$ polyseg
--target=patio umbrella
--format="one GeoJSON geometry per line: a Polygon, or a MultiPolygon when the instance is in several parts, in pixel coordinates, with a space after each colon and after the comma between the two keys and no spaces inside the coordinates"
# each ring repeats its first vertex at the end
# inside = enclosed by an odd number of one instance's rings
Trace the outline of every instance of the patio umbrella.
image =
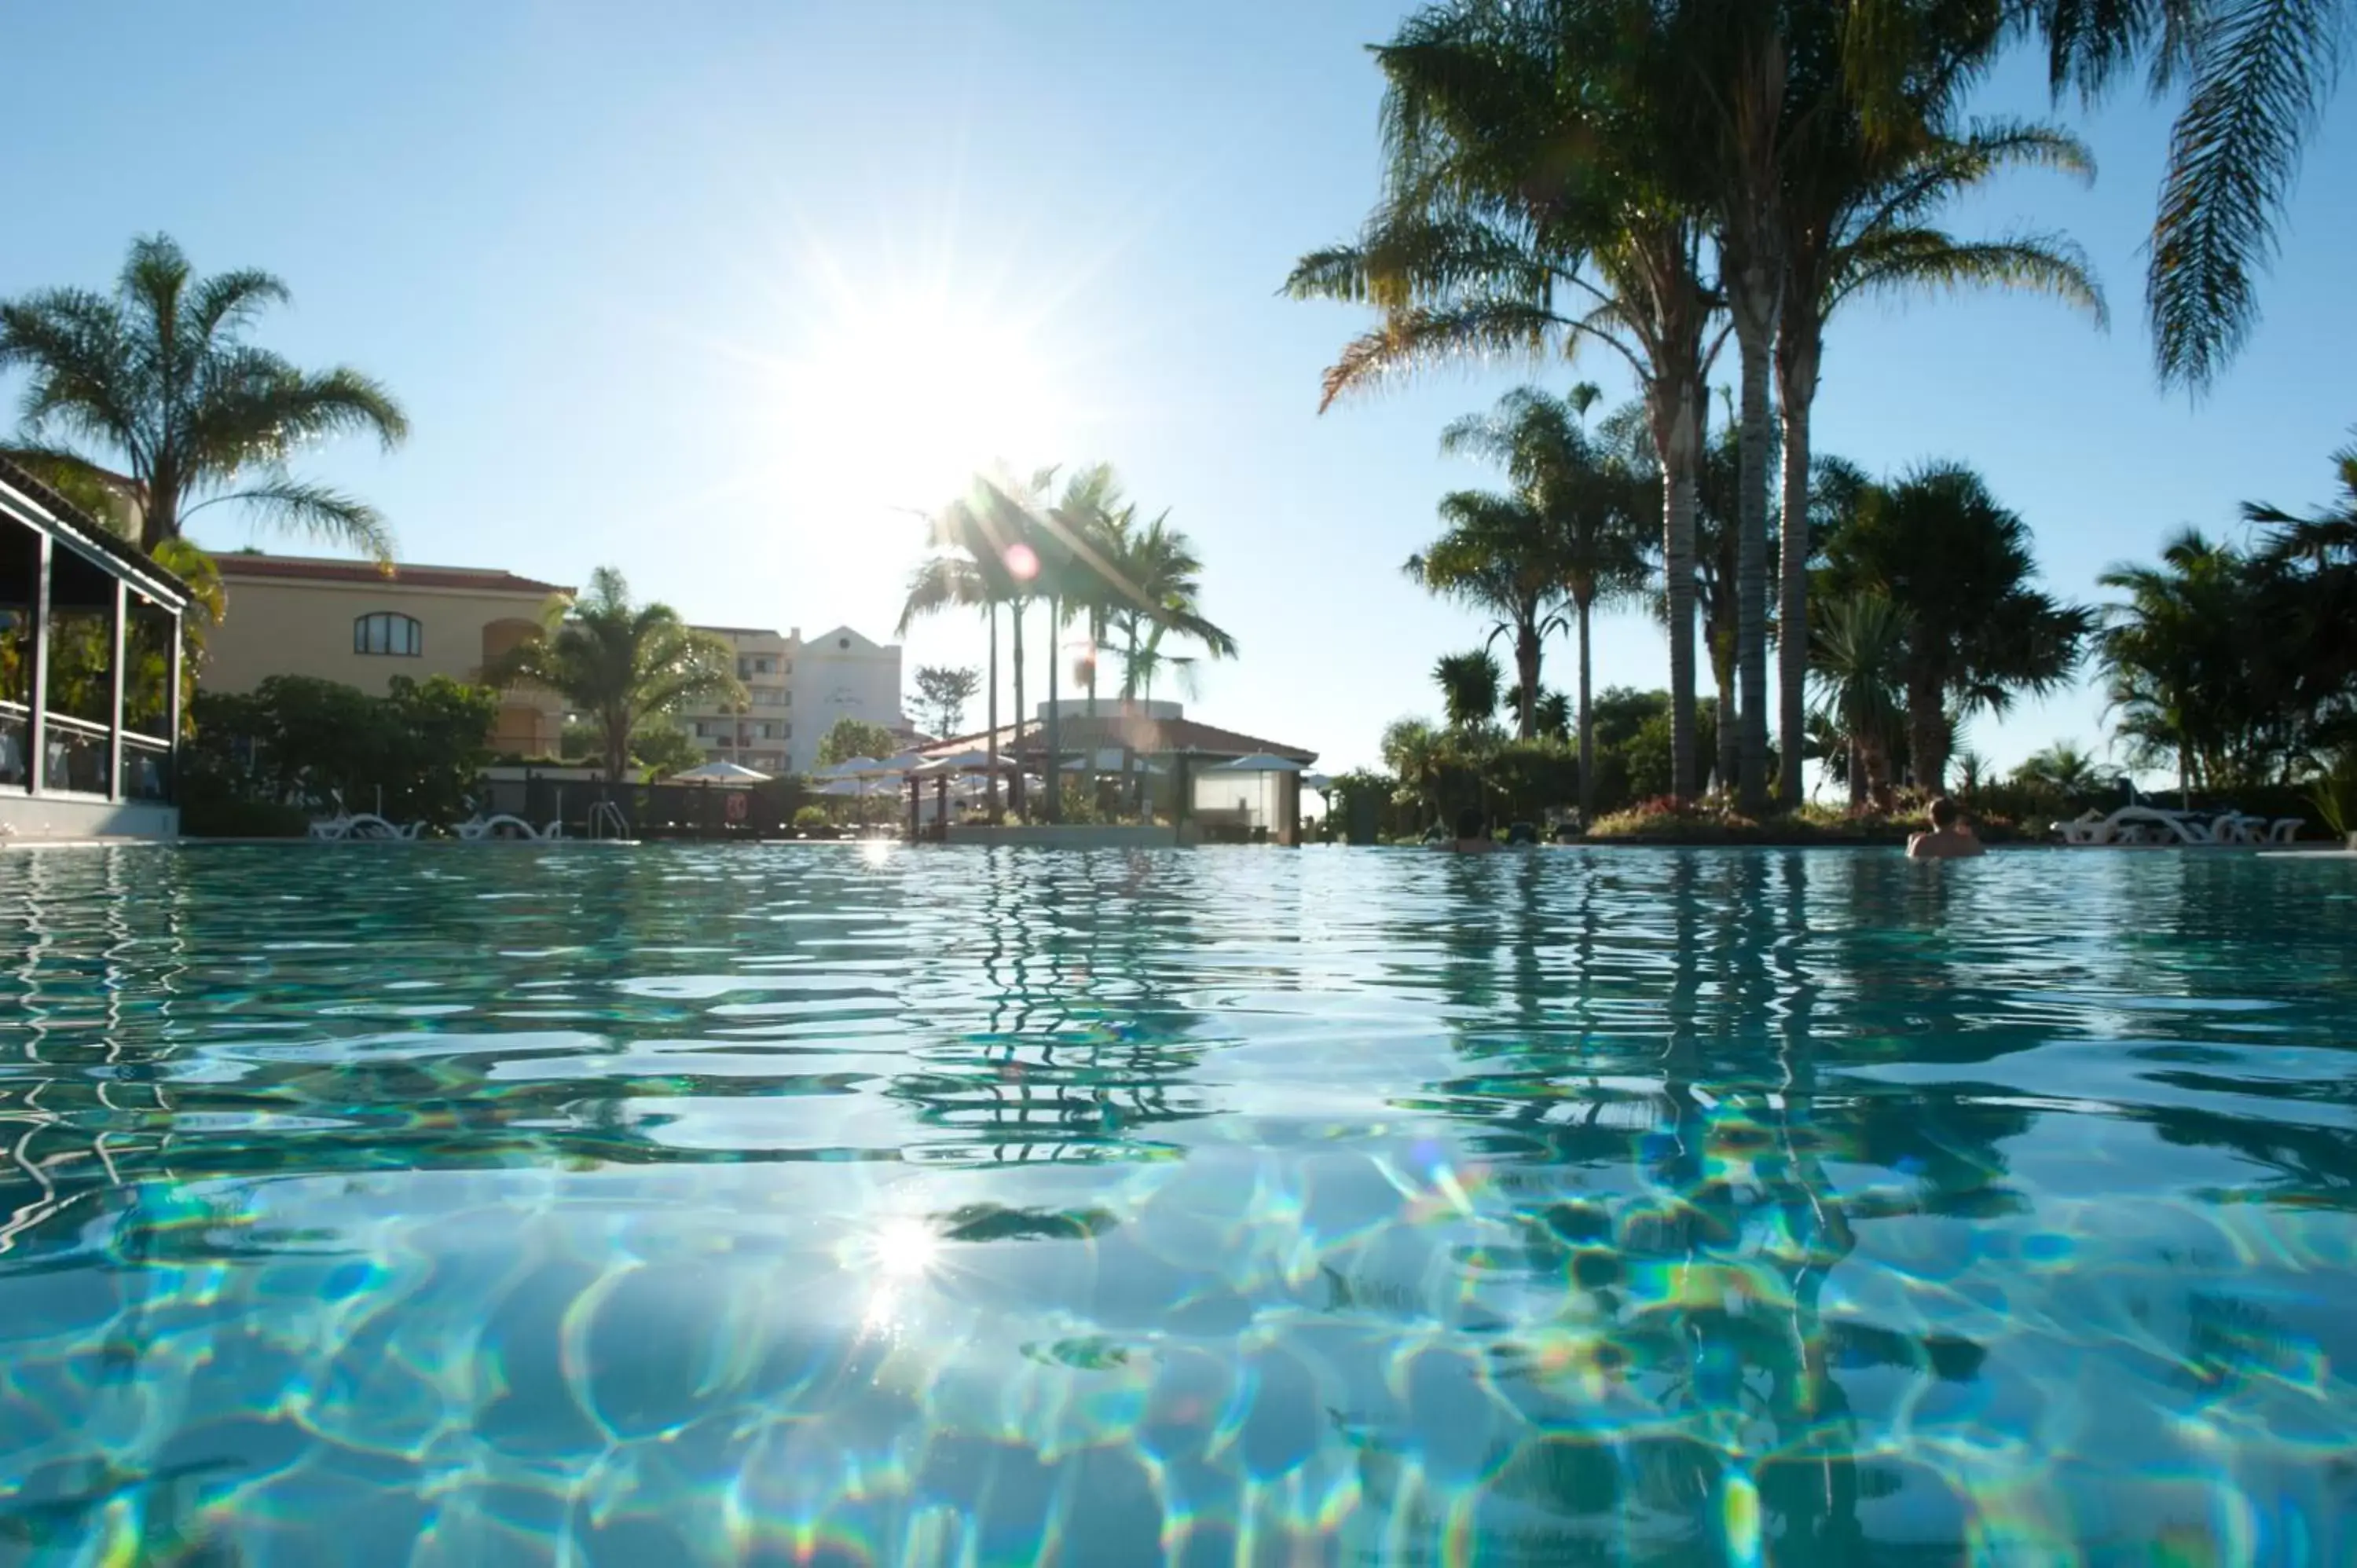
{"type": "Polygon", "coordinates": [[[667,781],[674,783],[743,784],[769,781],[772,776],[729,761],[716,760],[671,776],[667,781]]]}
{"type": "Polygon", "coordinates": [[[1305,765],[1291,759],[1266,753],[1250,755],[1229,762],[1215,765],[1207,771],[1267,773],[1271,772],[1297,773],[1304,771],[1305,765]]]}
{"type": "Polygon", "coordinates": [[[821,779],[838,779],[857,777],[877,765],[876,759],[856,757],[814,768],[810,777],[821,779]]]}
{"type": "Polygon", "coordinates": [[[1303,787],[1323,795],[1330,791],[1333,784],[1331,778],[1321,773],[1306,773],[1302,776],[1301,782],[1303,787]]]}
{"type": "MultiPolygon", "coordinates": [[[[944,772],[954,774],[985,774],[991,770],[992,757],[985,749],[973,748],[928,759],[913,770],[930,777],[944,772]]],[[[1010,757],[1001,755],[996,760],[997,770],[1002,773],[1013,772],[1015,765],[1010,757]]]]}

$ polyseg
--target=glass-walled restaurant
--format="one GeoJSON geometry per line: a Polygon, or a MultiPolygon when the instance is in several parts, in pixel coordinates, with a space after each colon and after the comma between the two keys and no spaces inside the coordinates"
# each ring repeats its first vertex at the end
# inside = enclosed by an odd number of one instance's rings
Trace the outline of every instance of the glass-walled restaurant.
{"type": "Polygon", "coordinates": [[[173,835],[178,826],[173,802],[174,741],[179,731],[183,666],[181,622],[188,598],[178,580],[5,458],[0,458],[0,837],[21,839],[173,835]]]}

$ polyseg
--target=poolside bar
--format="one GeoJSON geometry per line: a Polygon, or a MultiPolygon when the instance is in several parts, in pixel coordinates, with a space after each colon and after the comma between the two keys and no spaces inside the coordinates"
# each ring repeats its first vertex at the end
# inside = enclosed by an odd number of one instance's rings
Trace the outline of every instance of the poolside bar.
{"type": "Polygon", "coordinates": [[[178,814],[173,797],[178,738],[181,728],[182,622],[189,601],[186,585],[16,464],[0,457],[0,842],[178,836],[178,814]]]}

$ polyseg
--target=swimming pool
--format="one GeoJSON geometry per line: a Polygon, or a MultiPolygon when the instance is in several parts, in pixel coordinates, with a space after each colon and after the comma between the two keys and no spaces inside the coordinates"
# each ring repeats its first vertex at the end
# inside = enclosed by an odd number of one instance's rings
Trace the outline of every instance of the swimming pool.
{"type": "Polygon", "coordinates": [[[2357,865],[2206,855],[2018,854],[1937,867],[1883,852],[1555,852],[1473,859],[1384,850],[1162,854],[415,845],[0,853],[0,1563],[2349,1563],[2357,1541],[2357,865]]]}

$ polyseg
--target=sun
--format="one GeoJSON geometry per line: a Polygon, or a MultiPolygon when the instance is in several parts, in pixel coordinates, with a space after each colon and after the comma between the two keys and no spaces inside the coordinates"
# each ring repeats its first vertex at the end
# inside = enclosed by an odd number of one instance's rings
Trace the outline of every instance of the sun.
{"type": "Polygon", "coordinates": [[[1055,450],[1068,425],[1067,412],[1037,323],[982,301],[959,299],[945,290],[902,290],[842,299],[777,368],[784,382],[780,414],[793,471],[787,481],[791,490],[825,507],[929,511],[959,492],[972,475],[1005,461],[1025,466],[1055,450]]]}

